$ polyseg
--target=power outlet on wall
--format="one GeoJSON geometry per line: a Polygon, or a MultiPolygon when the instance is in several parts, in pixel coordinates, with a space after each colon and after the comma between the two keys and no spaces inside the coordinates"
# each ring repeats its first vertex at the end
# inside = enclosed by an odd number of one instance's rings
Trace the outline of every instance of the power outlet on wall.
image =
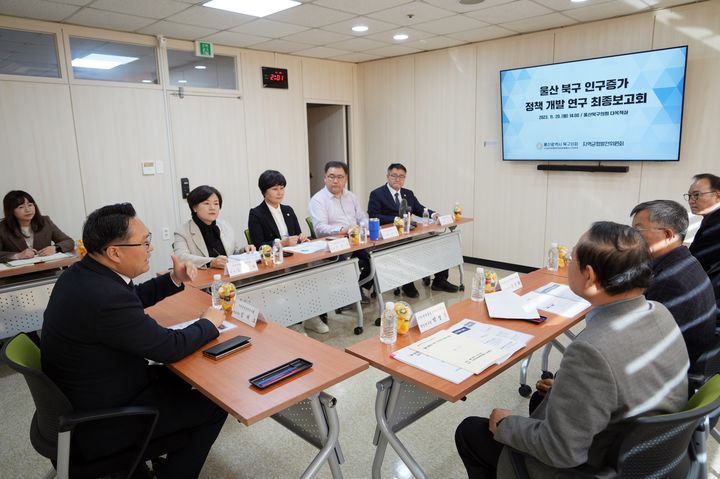
{"type": "Polygon", "coordinates": [[[165,240],[170,240],[170,231],[168,227],[163,227],[162,230],[162,239],[165,240]]]}

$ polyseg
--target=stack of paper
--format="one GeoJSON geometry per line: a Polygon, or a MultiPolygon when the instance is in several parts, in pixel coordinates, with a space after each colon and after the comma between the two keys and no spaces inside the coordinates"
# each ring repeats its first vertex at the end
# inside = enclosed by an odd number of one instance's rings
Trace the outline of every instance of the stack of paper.
{"type": "Polygon", "coordinates": [[[392,354],[395,359],[457,384],[495,364],[500,364],[517,351],[525,346],[532,336],[507,329],[470,320],[466,320],[449,330],[444,330],[392,354]]]}
{"type": "Polygon", "coordinates": [[[573,293],[568,286],[552,282],[521,297],[529,306],[558,315],[566,317],[573,317],[590,307],[590,303],[573,293]]]}
{"type": "Polygon", "coordinates": [[[232,255],[228,256],[230,261],[245,261],[256,262],[261,259],[260,252],[255,251],[253,252],[245,253],[232,255]]]}
{"type": "Polygon", "coordinates": [[[327,250],[327,242],[324,240],[317,240],[303,243],[293,246],[285,247],[284,250],[302,254],[311,254],[316,252],[325,251],[327,250]]]}
{"type": "MultiPolygon", "coordinates": [[[[198,318],[196,319],[190,320],[170,326],[168,329],[179,330],[186,328],[194,323],[200,319],[198,318]]],[[[223,322],[218,328],[219,332],[222,333],[237,327],[236,325],[227,321],[223,321],[223,322]]]]}
{"type": "Polygon", "coordinates": [[[539,318],[539,314],[536,308],[531,304],[526,302],[519,296],[513,292],[509,291],[500,291],[485,295],[485,300],[488,309],[488,313],[491,318],[512,319],[535,319],[539,318]]]}
{"type": "Polygon", "coordinates": [[[67,258],[71,256],[70,254],[66,253],[56,253],[56,254],[45,256],[37,256],[32,258],[26,259],[8,261],[6,264],[11,267],[24,266],[44,262],[49,262],[67,258]]]}

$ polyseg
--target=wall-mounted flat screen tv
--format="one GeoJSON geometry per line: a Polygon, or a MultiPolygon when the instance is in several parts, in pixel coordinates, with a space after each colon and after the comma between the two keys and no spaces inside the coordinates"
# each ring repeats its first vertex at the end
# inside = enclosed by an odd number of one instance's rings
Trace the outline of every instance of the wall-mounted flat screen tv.
{"type": "Polygon", "coordinates": [[[671,48],[500,71],[503,160],[558,161],[582,160],[603,161],[679,161],[687,56],[687,46],[671,48]]]}

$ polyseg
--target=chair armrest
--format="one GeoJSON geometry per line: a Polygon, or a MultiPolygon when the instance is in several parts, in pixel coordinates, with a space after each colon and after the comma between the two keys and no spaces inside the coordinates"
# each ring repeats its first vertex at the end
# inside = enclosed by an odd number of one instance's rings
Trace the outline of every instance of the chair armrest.
{"type": "Polygon", "coordinates": [[[158,408],[142,406],[130,406],[126,407],[110,408],[105,409],[73,412],[59,417],[59,432],[64,432],[69,431],[79,424],[100,420],[110,419],[131,416],[152,416],[152,430],[159,414],[158,408]]]}

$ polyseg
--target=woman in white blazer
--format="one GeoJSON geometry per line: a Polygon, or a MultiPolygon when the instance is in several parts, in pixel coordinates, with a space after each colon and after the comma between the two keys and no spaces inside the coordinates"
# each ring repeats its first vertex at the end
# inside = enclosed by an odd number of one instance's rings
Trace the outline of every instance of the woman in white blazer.
{"type": "Polygon", "coordinates": [[[242,246],[238,240],[232,227],[228,222],[218,219],[222,205],[222,196],[216,188],[206,185],[196,187],[190,192],[187,198],[192,217],[175,232],[173,247],[175,255],[182,261],[189,261],[201,268],[215,268],[224,269],[229,255],[256,250],[254,246],[242,246]]]}

